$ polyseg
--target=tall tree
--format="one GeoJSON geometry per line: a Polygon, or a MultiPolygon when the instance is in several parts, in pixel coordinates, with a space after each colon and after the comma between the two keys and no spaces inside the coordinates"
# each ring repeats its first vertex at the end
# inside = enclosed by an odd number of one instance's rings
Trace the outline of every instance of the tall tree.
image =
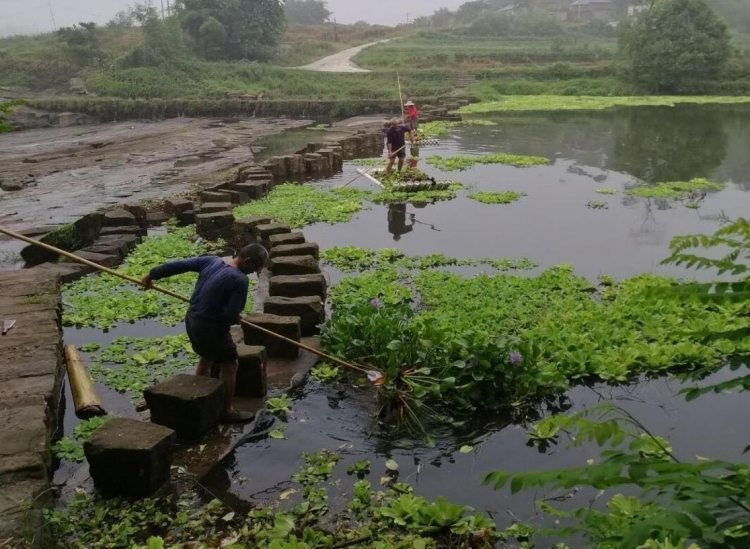
{"type": "Polygon", "coordinates": [[[326,23],[332,14],[327,8],[327,2],[319,0],[286,0],[285,5],[285,10],[287,22],[291,24],[310,25],[318,25],[326,23]]]}
{"type": "Polygon", "coordinates": [[[211,56],[235,59],[268,60],[274,53],[285,27],[285,19],[283,3],[279,0],[182,0],[178,5],[178,11],[184,28],[203,52],[211,52],[211,56]]]}
{"type": "Polygon", "coordinates": [[[629,72],[634,83],[648,91],[664,93],[691,93],[701,91],[707,82],[718,77],[723,72],[730,54],[729,34],[725,23],[713,13],[703,0],[655,0],[653,5],[625,28],[621,38],[621,48],[629,64],[629,72]]]}

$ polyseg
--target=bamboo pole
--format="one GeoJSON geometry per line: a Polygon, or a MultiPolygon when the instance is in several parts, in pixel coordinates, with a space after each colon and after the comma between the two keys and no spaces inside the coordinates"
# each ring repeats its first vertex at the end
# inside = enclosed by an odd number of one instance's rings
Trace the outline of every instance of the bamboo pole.
{"type": "Polygon", "coordinates": [[[401,116],[403,120],[404,114],[404,104],[400,79],[399,73],[397,71],[397,80],[400,99],[401,109],[401,116]]]}
{"type": "MultiPolygon", "coordinates": [[[[376,384],[383,378],[383,374],[377,370],[369,369],[354,363],[347,362],[309,346],[281,335],[241,318],[241,324],[297,347],[340,366],[357,371],[366,375],[370,381],[376,384]]],[[[128,281],[133,283],[140,287],[144,287],[141,280],[98,264],[61,249],[31,238],[11,230],[0,227],[0,233],[42,248],[97,270],[128,281]]],[[[188,298],[170,290],[153,285],[147,288],[189,303],[188,298]]]]}
{"type": "Polygon", "coordinates": [[[96,416],[107,415],[102,403],[95,390],[84,363],[78,351],[74,345],[65,345],[64,352],[66,360],[68,377],[73,398],[76,415],[80,418],[85,419],[96,416]]]}

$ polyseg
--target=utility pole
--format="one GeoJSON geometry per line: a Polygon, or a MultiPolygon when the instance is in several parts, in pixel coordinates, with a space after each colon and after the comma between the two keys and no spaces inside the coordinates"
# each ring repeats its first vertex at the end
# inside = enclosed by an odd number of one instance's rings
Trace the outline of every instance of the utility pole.
{"type": "Polygon", "coordinates": [[[53,9],[52,5],[51,0],[48,0],[48,5],[50,13],[54,31],[57,31],[57,28],[53,9]]]}
{"type": "Polygon", "coordinates": [[[165,17],[164,0],[161,0],[161,16],[163,20],[165,17]]]}
{"type": "Polygon", "coordinates": [[[411,20],[410,13],[407,12],[406,15],[406,24],[409,25],[411,24],[411,20]]]}

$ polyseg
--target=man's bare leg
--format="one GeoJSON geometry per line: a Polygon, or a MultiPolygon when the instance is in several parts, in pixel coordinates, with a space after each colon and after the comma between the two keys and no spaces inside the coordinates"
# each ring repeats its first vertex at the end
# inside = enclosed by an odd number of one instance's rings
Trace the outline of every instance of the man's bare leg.
{"type": "Polygon", "coordinates": [[[385,171],[386,176],[391,174],[393,167],[395,159],[395,157],[391,157],[390,159],[389,157],[388,163],[386,169],[386,173],[385,171]]]}
{"type": "Polygon", "coordinates": [[[201,357],[198,363],[196,370],[196,376],[202,376],[207,377],[211,376],[211,373],[213,362],[205,358],[201,357]]]}
{"type": "Polygon", "coordinates": [[[236,377],[238,369],[238,362],[236,361],[216,363],[219,369],[219,378],[224,386],[225,394],[225,402],[226,402],[223,421],[232,422],[246,422],[253,419],[254,414],[247,412],[240,412],[233,409],[232,402],[235,393],[236,381],[236,377]]]}
{"type": "Polygon", "coordinates": [[[398,166],[398,171],[401,172],[404,164],[405,157],[399,157],[398,166]]]}

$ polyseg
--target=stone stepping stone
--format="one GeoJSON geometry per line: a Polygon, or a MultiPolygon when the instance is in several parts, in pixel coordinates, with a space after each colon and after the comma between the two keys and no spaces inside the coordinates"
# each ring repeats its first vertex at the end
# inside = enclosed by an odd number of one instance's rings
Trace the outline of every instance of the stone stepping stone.
{"type": "Polygon", "coordinates": [[[269,296],[264,303],[264,313],[282,316],[295,316],[300,318],[300,330],[303,337],[313,336],[320,332],[320,327],[325,321],[325,310],[323,300],[318,296],[285,297],[281,296],[269,296]]]}
{"type": "Polygon", "coordinates": [[[236,380],[236,385],[235,394],[239,396],[252,397],[264,397],[267,393],[267,371],[266,367],[267,355],[265,347],[240,344],[237,347],[239,365],[236,380]]]}
{"type": "MultiPolygon", "coordinates": [[[[296,359],[299,353],[298,347],[251,327],[243,324],[244,340],[245,345],[262,346],[266,348],[267,356],[271,358],[296,359]]],[[[244,317],[247,321],[297,342],[301,340],[300,318],[295,316],[280,316],[268,314],[255,314],[244,317]]]]}
{"type": "Polygon", "coordinates": [[[172,454],[176,438],[175,430],[159,425],[127,418],[112,418],[95,432],[84,444],[84,451],[88,462],[91,475],[97,488],[104,493],[112,495],[129,496],[150,496],[169,480],[172,454]]]}
{"type": "Polygon", "coordinates": [[[296,275],[315,274],[320,272],[320,268],[317,259],[312,256],[284,256],[272,258],[269,264],[269,270],[275,275],[296,275]]]}
{"type": "Polygon", "coordinates": [[[205,202],[199,205],[199,213],[206,213],[204,214],[227,211],[230,211],[233,207],[232,203],[228,201],[222,202],[205,202]]]}
{"type": "Polygon", "coordinates": [[[264,241],[268,242],[270,237],[274,235],[290,233],[292,228],[288,225],[281,223],[269,223],[267,224],[262,224],[256,225],[253,229],[255,236],[264,241]]]}
{"type": "Polygon", "coordinates": [[[104,213],[104,219],[103,223],[104,227],[109,227],[132,226],[137,224],[135,215],[124,209],[118,209],[116,210],[108,211],[104,213]]]}
{"type": "Polygon", "coordinates": [[[216,240],[221,237],[230,233],[234,222],[234,217],[230,210],[210,213],[200,213],[195,216],[196,230],[199,235],[209,240],[216,240]]]}
{"type": "Polygon", "coordinates": [[[327,295],[327,284],[325,278],[322,274],[311,274],[307,275],[274,276],[269,279],[269,296],[295,297],[310,296],[319,296],[321,300],[325,300],[327,295]]]}
{"type": "Polygon", "coordinates": [[[189,211],[194,209],[193,201],[183,198],[175,198],[166,200],[164,204],[165,212],[172,216],[178,217],[181,213],[189,211]]]}
{"type": "Polygon", "coordinates": [[[192,441],[200,439],[209,431],[218,425],[225,403],[225,393],[223,385],[217,378],[179,374],[144,391],[145,399],[151,412],[151,421],[175,430],[179,439],[192,441]]]}
{"type": "Polygon", "coordinates": [[[270,184],[270,180],[268,181],[252,181],[240,183],[236,183],[231,186],[230,189],[247,194],[250,199],[258,199],[262,198],[268,194],[270,184]]]}
{"type": "Polygon", "coordinates": [[[226,193],[222,192],[207,191],[199,192],[199,197],[202,203],[222,203],[231,202],[231,198],[226,193]]]}
{"type": "Polygon", "coordinates": [[[282,245],[297,244],[301,244],[305,242],[305,238],[303,233],[298,231],[293,231],[293,232],[271,235],[268,240],[268,242],[271,248],[282,245]]]}
{"type": "Polygon", "coordinates": [[[270,258],[273,259],[280,257],[299,256],[313,256],[316,260],[319,259],[319,247],[317,243],[303,243],[301,244],[285,244],[272,247],[270,254],[270,258]]]}

